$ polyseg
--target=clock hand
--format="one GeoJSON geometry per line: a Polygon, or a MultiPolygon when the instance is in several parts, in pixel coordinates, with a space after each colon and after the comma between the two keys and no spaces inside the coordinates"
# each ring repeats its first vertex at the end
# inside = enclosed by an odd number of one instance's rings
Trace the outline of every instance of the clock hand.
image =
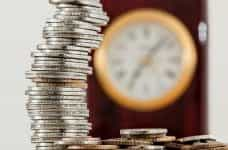
{"type": "Polygon", "coordinates": [[[149,65],[149,61],[147,60],[150,60],[151,56],[155,53],[153,52],[157,52],[164,44],[164,42],[167,40],[164,38],[160,38],[158,42],[150,49],[149,54],[146,54],[143,58],[141,62],[140,60],[140,63],[134,72],[128,85],[128,88],[131,89],[134,87],[136,81],[140,76],[142,72],[142,71],[145,67],[149,65]]]}

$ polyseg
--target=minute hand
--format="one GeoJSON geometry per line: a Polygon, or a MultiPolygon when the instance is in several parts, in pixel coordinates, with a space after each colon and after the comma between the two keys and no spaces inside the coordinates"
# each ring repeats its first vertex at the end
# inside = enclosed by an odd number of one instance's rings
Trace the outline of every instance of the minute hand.
{"type": "MultiPolygon", "coordinates": [[[[144,61],[141,61],[138,66],[135,70],[133,74],[132,75],[131,79],[128,85],[128,88],[131,89],[132,89],[135,84],[136,80],[141,76],[142,70],[147,66],[144,63],[144,61]]],[[[162,46],[164,44],[165,40],[164,38],[160,38],[158,42],[153,46],[154,47],[150,49],[149,53],[145,56],[144,56],[142,60],[149,59],[154,53],[155,52],[159,50],[162,46]]]]}

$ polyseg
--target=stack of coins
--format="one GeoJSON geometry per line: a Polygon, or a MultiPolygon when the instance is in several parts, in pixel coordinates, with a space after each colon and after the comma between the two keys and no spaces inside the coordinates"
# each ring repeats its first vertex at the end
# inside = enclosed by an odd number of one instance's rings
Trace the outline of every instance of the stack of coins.
{"type": "Polygon", "coordinates": [[[33,132],[32,139],[32,143],[36,143],[36,150],[60,150],[64,146],[53,144],[61,139],[74,140],[78,137],[86,137],[92,127],[91,123],[88,122],[89,112],[86,101],[87,95],[87,76],[92,74],[92,68],[88,65],[91,58],[90,53],[92,49],[98,48],[103,36],[100,32],[102,26],[106,25],[109,19],[103,10],[102,5],[98,0],[50,0],[50,3],[56,5],[56,11],[53,16],[46,21],[43,31],[44,42],[37,45],[37,47],[31,54],[34,60],[30,71],[26,72],[26,77],[32,80],[33,83],[26,92],[28,96],[27,109],[32,122],[31,128],[33,132]]]}
{"type": "Polygon", "coordinates": [[[104,144],[118,145],[119,146],[122,148],[133,149],[160,149],[160,150],[164,149],[163,145],[165,144],[163,143],[168,143],[176,140],[176,138],[172,136],[167,136],[168,130],[166,129],[124,129],[120,131],[120,133],[121,137],[119,138],[103,140],[104,144]]]}
{"type": "Polygon", "coordinates": [[[63,139],[60,141],[56,142],[57,145],[65,147],[66,150],[117,150],[118,148],[118,146],[114,145],[102,145],[101,142],[100,138],[85,137],[82,137],[78,138],[74,138],[74,140],[70,139],[63,139]]]}
{"type": "Polygon", "coordinates": [[[189,150],[228,150],[228,147],[223,143],[217,141],[213,136],[209,135],[200,135],[198,136],[194,136],[182,138],[176,140],[175,142],[169,143],[166,144],[166,148],[168,149],[172,149],[189,150]]]}

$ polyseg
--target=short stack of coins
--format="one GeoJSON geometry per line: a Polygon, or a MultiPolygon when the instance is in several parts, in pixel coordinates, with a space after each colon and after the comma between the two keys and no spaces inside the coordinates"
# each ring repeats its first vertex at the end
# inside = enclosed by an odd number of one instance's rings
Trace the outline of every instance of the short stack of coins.
{"type": "Polygon", "coordinates": [[[63,145],[54,142],[64,140],[75,141],[75,138],[82,137],[87,137],[92,127],[91,123],[88,122],[89,112],[87,105],[87,76],[92,74],[92,68],[88,65],[91,58],[90,53],[92,49],[98,48],[103,36],[100,32],[102,26],[104,26],[108,23],[109,19],[105,12],[103,10],[102,5],[99,0],[50,0],[50,3],[56,6],[56,11],[52,17],[47,20],[43,30],[43,34],[44,42],[37,45],[37,48],[30,54],[34,59],[31,69],[26,73],[26,77],[32,80],[33,83],[26,92],[28,96],[28,101],[26,105],[29,115],[32,121],[31,128],[33,132],[32,141],[36,146],[36,150],[59,150],[63,149],[63,145]]]}
{"type": "Polygon", "coordinates": [[[186,137],[178,139],[174,142],[170,143],[168,143],[165,145],[167,149],[173,150],[177,149],[176,150],[180,149],[178,150],[228,150],[228,147],[224,143],[218,142],[216,138],[210,135],[201,135],[197,136],[194,136],[186,137]]]}
{"type": "Polygon", "coordinates": [[[172,136],[167,136],[168,130],[166,129],[122,129],[120,132],[121,138],[109,139],[103,141],[104,144],[115,145],[117,145],[122,148],[133,149],[145,149],[146,146],[148,150],[149,149],[162,150],[164,149],[164,143],[168,143],[176,140],[176,138],[172,136]]]}
{"type": "Polygon", "coordinates": [[[85,137],[82,137],[78,138],[74,138],[74,140],[70,139],[62,139],[61,141],[57,141],[56,144],[61,146],[65,147],[66,150],[117,150],[118,148],[118,146],[114,145],[102,145],[100,138],[85,137]]]}

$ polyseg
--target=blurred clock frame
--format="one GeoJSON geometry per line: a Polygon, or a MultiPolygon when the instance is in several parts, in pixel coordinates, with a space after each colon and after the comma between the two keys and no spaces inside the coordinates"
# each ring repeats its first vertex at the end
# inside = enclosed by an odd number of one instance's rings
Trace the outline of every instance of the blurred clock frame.
{"type": "Polygon", "coordinates": [[[196,64],[196,48],[191,35],[186,27],[175,17],[163,11],[152,9],[139,9],[125,14],[117,19],[107,28],[103,42],[100,49],[96,51],[94,63],[98,78],[105,91],[111,96],[114,101],[125,107],[138,111],[150,111],[160,109],[174,102],[186,89],[192,79],[196,64]]]}
{"type": "Polygon", "coordinates": [[[118,137],[120,128],[168,128],[170,134],[180,137],[207,133],[207,55],[208,51],[207,47],[208,43],[207,4],[207,0],[174,0],[170,1],[162,0],[101,0],[104,7],[111,19],[110,24],[102,30],[105,34],[101,48],[94,52],[94,76],[89,77],[88,101],[90,112],[90,121],[93,122],[92,136],[98,136],[104,138],[118,137]]]}

